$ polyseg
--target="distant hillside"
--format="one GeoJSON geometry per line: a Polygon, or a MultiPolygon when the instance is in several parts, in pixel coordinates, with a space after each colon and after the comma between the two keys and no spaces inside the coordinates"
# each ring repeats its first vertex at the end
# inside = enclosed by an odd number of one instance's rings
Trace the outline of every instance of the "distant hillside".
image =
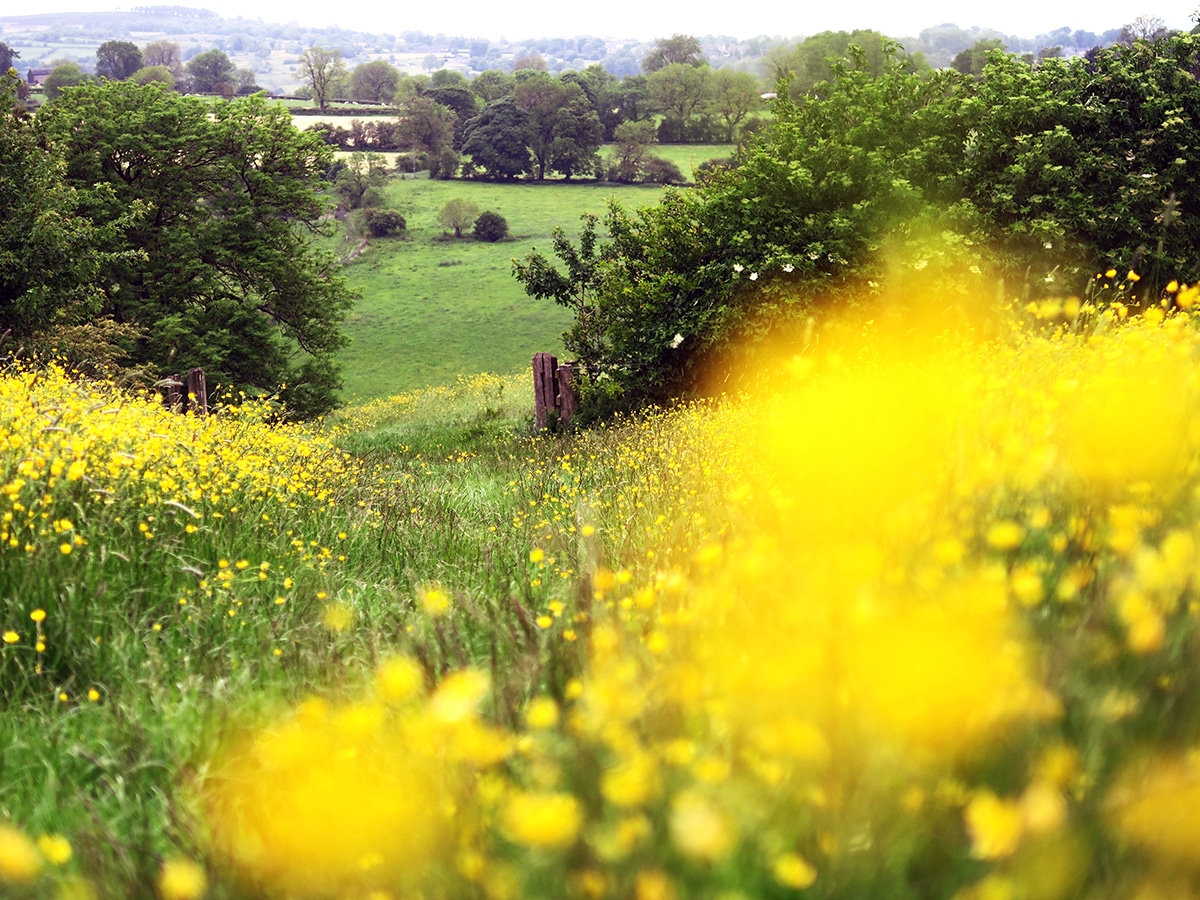
{"type": "MultiPolygon", "coordinates": [[[[0,39],[20,53],[19,66],[22,71],[63,59],[79,63],[87,72],[94,66],[96,48],[105,40],[122,39],[141,45],[162,37],[180,44],[185,59],[214,47],[227,53],[237,66],[254,70],[260,85],[273,92],[287,92],[299,82],[294,70],[301,50],[314,45],[339,50],[351,65],[380,58],[411,74],[443,68],[458,70],[469,77],[490,68],[508,69],[515,58],[525,55],[541,55],[551,73],[601,63],[609,72],[622,77],[640,73],[640,61],[651,45],[638,40],[607,40],[591,36],[545,38],[518,42],[412,31],[375,34],[336,27],[312,28],[245,18],[226,18],[209,10],[178,6],[146,6],[126,12],[56,13],[0,16],[0,39]]],[[[1100,34],[1064,28],[1027,38],[978,27],[964,28],[951,24],[938,25],[899,40],[909,52],[921,52],[934,67],[947,66],[955,54],[985,39],[1000,39],[1010,51],[1035,53],[1046,47],[1060,47],[1067,56],[1116,40],[1122,23],[1114,23],[1114,28],[1100,34]]],[[[714,67],[729,67],[762,73],[762,61],[772,49],[793,44],[801,37],[762,36],[746,40],[710,35],[699,40],[714,67]]]]}

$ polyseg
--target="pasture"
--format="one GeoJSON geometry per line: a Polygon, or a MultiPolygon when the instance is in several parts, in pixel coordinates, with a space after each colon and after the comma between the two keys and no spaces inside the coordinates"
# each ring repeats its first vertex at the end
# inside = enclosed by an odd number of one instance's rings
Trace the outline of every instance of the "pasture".
{"type": "MultiPolygon", "coordinates": [[[[458,373],[510,372],[527,366],[535,351],[561,352],[561,335],[571,321],[569,311],[550,302],[531,299],[511,274],[511,259],[523,256],[536,246],[548,251],[555,226],[575,235],[582,214],[602,215],[610,197],[631,208],[656,203],[662,189],[656,186],[604,186],[563,182],[502,184],[467,181],[433,181],[426,178],[394,178],[386,188],[387,201],[406,216],[408,231],[403,237],[372,239],[369,249],[345,268],[351,284],[363,295],[347,319],[345,330],[353,343],[340,355],[345,367],[345,398],[361,401],[452,381],[458,373]],[[512,239],[492,244],[446,237],[436,219],[447,200],[464,197],[507,218],[512,239]]],[[[338,252],[347,252],[352,245],[342,242],[338,252]]]]}

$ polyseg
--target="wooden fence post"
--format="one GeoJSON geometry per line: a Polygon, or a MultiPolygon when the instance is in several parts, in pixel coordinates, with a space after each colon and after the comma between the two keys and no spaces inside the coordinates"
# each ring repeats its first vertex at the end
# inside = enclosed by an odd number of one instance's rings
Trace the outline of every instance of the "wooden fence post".
{"type": "Polygon", "coordinates": [[[184,403],[184,382],[178,374],[173,374],[164,379],[167,392],[167,408],[174,412],[182,411],[184,403]]]}
{"type": "Polygon", "coordinates": [[[187,382],[188,408],[198,415],[206,415],[208,411],[206,383],[204,370],[200,368],[193,368],[188,371],[187,382]]]}
{"type": "Polygon", "coordinates": [[[558,401],[560,420],[564,427],[569,427],[578,407],[574,386],[575,366],[571,364],[565,364],[557,368],[558,392],[558,401]]]}
{"type": "Polygon", "coordinates": [[[555,375],[557,359],[549,353],[539,352],[534,355],[532,362],[534,381],[536,427],[539,431],[547,427],[550,421],[551,413],[555,410],[558,392],[555,375]]]}

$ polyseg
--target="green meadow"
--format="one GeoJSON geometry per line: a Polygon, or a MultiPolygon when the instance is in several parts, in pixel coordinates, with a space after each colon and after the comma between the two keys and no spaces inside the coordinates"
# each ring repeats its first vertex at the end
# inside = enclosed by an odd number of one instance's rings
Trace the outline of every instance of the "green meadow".
{"type": "MultiPolygon", "coordinates": [[[[619,186],[556,182],[508,184],[394,178],[385,189],[389,203],[405,215],[408,227],[404,237],[377,238],[345,267],[350,283],[362,295],[345,323],[351,344],[342,354],[345,384],[342,396],[349,401],[379,398],[481,372],[512,372],[528,364],[534,352],[562,352],[561,335],[571,322],[569,310],[528,297],[511,273],[513,261],[536,247],[547,249],[556,226],[574,235],[584,214],[602,215],[610,198],[632,208],[656,203],[662,189],[656,186],[619,186]],[[451,237],[436,220],[447,200],[464,197],[507,218],[511,239],[492,244],[451,237]]],[[[730,152],[730,147],[715,145],[664,145],[655,151],[675,162],[688,176],[695,165],[730,152]]],[[[354,241],[342,238],[337,251],[347,255],[354,247],[354,241]]]]}

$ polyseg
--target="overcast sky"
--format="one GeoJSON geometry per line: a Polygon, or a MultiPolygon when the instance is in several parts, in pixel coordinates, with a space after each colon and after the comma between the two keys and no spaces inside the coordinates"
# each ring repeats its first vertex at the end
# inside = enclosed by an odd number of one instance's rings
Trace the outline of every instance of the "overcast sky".
{"type": "MultiPolygon", "coordinates": [[[[1005,33],[1030,38],[1063,26],[1098,32],[1123,25],[1139,15],[1160,16],[1170,28],[1191,28],[1190,16],[1200,5],[1200,0],[1145,0],[1145,7],[1122,0],[1021,0],[984,4],[950,0],[914,0],[910,2],[797,3],[793,0],[772,4],[753,2],[746,6],[724,0],[696,0],[680,5],[642,0],[603,0],[594,3],[564,0],[438,0],[412,3],[399,0],[349,3],[324,0],[174,0],[180,4],[212,9],[227,17],[261,18],[266,21],[314,26],[338,25],[366,31],[396,33],[411,30],[491,39],[589,35],[651,39],[681,32],[696,35],[717,34],[745,38],[761,35],[796,36],[828,30],[876,29],[895,37],[916,34],[924,28],[944,23],[992,28],[1005,33]]],[[[122,4],[113,0],[48,0],[30,7],[29,12],[116,10],[171,0],[144,0],[122,4]]]]}

